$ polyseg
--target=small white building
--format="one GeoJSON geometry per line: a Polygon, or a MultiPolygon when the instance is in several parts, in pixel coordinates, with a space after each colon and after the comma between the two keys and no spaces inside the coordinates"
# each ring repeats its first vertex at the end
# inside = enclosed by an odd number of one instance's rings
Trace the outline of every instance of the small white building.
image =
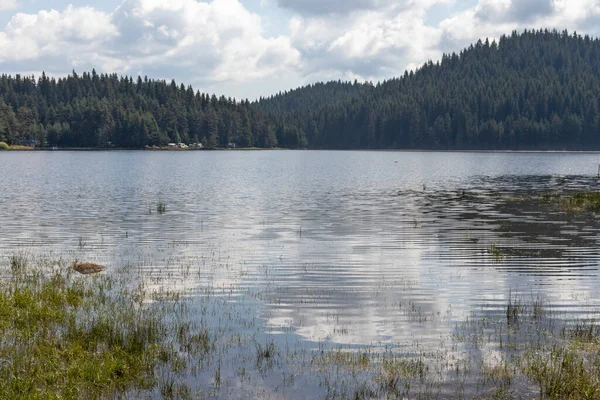
{"type": "Polygon", "coordinates": [[[180,149],[187,149],[189,148],[186,144],[182,143],[180,143],[176,146],[180,149]]]}
{"type": "Polygon", "coordinates": [[[177,144],[173,143],[168,143],[167,146],[169,149],[175,149],[177,148],[177,144]]]}

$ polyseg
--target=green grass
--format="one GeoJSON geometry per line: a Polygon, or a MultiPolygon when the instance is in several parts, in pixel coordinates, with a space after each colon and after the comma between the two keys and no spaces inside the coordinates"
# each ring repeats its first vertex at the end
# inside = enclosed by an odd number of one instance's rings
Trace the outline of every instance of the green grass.
{"type": "Polygon", "coordinates": [[[157,314],[139,307],[139,294],[128,290],[110,292],[109,288],[112,284],[108,278],[77,278],[69,274],[67,267],[61,272],[52,272],[48,277],[41,270],[31,270],[23,257],[14,257],[11,261],[11,277],[0,284],[0,398],[14,399],[59,398],[100,398],[113,397],[120,393],[152,387],[154,379],[154,368],[157,363],[166,330],[163,320],[157,314]]]}
{"type": "Polygon", "coordinates": [[[27,150],[25,151],[33,150],[33,148],[28,146],[20,145],[11,145],[7,147],[9,148],[2,148],[1,150],[27,150]]]}
{"type": "Polygon", "coordinates": [[[539,386],[541,398],[554,399],[600,399],[600,356],[598,350],[592,351],[583,351],[572,344],[556,344],[550,347],[544,347],[527,351],[523,358],[523,372],[534,382],[539,386]]]}
{"type": "MultiPolygon", "coordinates": [[[[527,297],[510,292],[500,312],[490,316],[485,309],[460,323],[454,335],[431,345],[418,342],[385,346],[321,345],[311,348],[281,341],[262,328],[251,314],[229,297],[215,296],[213,289],[206,289],[203,296],[192,298],[185,293],[159,286],[138,286],[132,283],[135,268],[112,268],[109,275],[83,276],[73,273],[69,263],[46,264],[33,268],[34,256],[25,252],[10,258],[0,273],[0,399],[58,398],[73,399],[122,398],[226,398],[233,388],[244,390],[247,398],[261,398],[261,391],[248,391],[269,379],[292,396],[305,394],[303,387],[318,391],[314,398],[344,399],[349,398],[500,398],[600,399],[600,329],[592,315],[580,320],[552,323],[554,313],[539,296],[527,297]],[[480,354],[493,349],[496,357],[483,359],[480,354]]],[[[407,323],[421,325],[424,320],[420,307],[407,303],[407,323]]]]}
{"type": "Polygon", "coordinates": [[[585,192],[581,192],[566,194],[558,194],[546,193],[541,196],[541,198],[544,202],[556,205],[557,207],[566,212],[584,212],[584,211],[596,213],[600,213],[600,192],[590,191],[585,192]]]}
{"type": "Polygon", "coordinates": [[[562,208],[569,211],[578,211],[583,210],[590,211],[596,213],[600,212],[600,192],[580,192],[567,197],[561,200],[561,204],[562,208]]]}
{"type": "Polygon", "coordinates": [[[0,142],[0,150],[9,150],[9,146],[8,144],[4,142],[0,142]]]}
{"type": "Polygon", "coordinates": [[[505,259],[506,258],[504,253],[503,252],[500,248],[495,245],[497,244],[492,244],[490,248],[490,253],[494,259],[494,260],[499,261],[501,261],[505,259]]]}
{"type": "Polygon", "coordinates": [[[526,311],[526,307],[518,297],[513,297],[511,293],[509,293],[509,302],[506,308],[507,325],[510,326],[517,325],[519,322],[519,320],[526,311]]]}

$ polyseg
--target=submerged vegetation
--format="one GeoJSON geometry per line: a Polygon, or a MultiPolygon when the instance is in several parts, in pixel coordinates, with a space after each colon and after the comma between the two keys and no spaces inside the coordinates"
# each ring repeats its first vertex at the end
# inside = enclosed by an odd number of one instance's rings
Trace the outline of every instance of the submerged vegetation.
{"type": "Polygon", "coordinates": [[[503,252],[496,244],[492,244],[490,247],[490,253],[495,260],[497,261],[501,261],[505,258],[505,254],[503,252]]]}
{"type": "Polygon", "coordinates": [[[582,192],[562,194],[548,194],[544,196],[544,200],[547,202],[556,204],[561,209],[568,212],[576,212],[587,211],[595,213],[600,213],[600,192],[591,191],[589,192],[582,192]]]}
{"type": "Polygon", "coordinates": [[[151,310],[142,310],[140,301],[144,298],[141,289],[111,290],[118,281],[105,277],[89,281],[72,276],[69,268],[62,264],[37,268],[30,265],[28,260],[20,255],[11,259],[11,273],[0,282],[0,390],[0,398],[99,398],[151,387],[155,382],[154,369],[158,362],[166,332],[166,325],[159,315],[151,310]]]}
{"type": "Polygon", "coordinates": [[[527,207],[539,207],[570,214],[581,214],[585,215],[587,213],[596,214],[600,213],[600,192],[593,190],[564,190],[559,189],[552,191],[547,191],[539,192],[535,191],[520,194],[516,196],[512,195],[507,198],[508,202],[514,204],[527,204],[527,207]]]}
{"type": "Polygon", "coordinates": [[[560,208],[561,199],[595,187],[596,179],[539,178],[536,188],[565,191],[541,203],[543,191],[531,191],[512,177],[492,183],[483,177],[483,191],[476,184],[443,190],[433,182],[430,189],[390,190],[385,198],[378,192],[339,205],[347,220],[336,214],[309,220],[306,216],[278,221],[257,220],[262,211],[249,215],[245,229],[232,229],[237,213],[230,219],[210,219],[207,212],[190,214],[172,197],[164,198],[164,190],[142,199],[128,216],[141,219],[145,229],[133,224],[103,226],[105,235],[94,235],[92,229],[73,230],[61,248],[50,243],[41,250],[25,242],[21,253],[0,259],[0,398],[123,398],[394,399],[398,398],[565,399],[600,399],[600,329],[595,280],[598,258],[596,239],[600,226],[588,213],[566,214],[560,208]],[[105,273],[85,276],[75,273],[81,259],[109,266],[105,273]],[[177,209],[168,219],[156,216],[157,206],[164,202],[177,209]],[[47,248],[65,258],[56,262],[35,257],[47,248]],[[197,225],[180,223],[195,214],[197,225]],[[330,220],[341,225],[323,233],[330,220]],[[285,241],[285,250],[278,245],[273,233],[285,241]],[[211,239],[225,227],[231,231],[211,239]],[[381,208],[367,208],[375,200],[381,208]],[[294,245],[305,251],[293,254],[294,245]]]}
{"type": "MultiPolygon", "coordinates": [[[[65,262],[34,261],[24,253],[13,257],[0,285],[0,398],[69,398],[144,397],[158,394],[165,398],[227,397],[227,391],[236,386],[242,396],[269,398],[269,394],[259,388],[267,382],[284,397],[311,388],[315,398],[346,399],[471,397],[488,398],[538,397],[552,399],[600,399],[600,330],[592,319],[561,319],[537,297],[530,301],[511,294],[505,308],[505,318],[494,318],[482,309],[457,325],[453,337],[443,338],[441,346],[432,348],[416,342],[410,346],[378,345],[355,348],[351,346],[318,344],[313,347],[283,342],[266,331],[244,310],[244,306],[208,290],[192,302],[181,292],[148,287],[145,283],[131,284],[136,270],[127,267],[112,275],[76,276],[65,262]]],[[[416,324],[425,319],[413,319],[416,324]]]]}

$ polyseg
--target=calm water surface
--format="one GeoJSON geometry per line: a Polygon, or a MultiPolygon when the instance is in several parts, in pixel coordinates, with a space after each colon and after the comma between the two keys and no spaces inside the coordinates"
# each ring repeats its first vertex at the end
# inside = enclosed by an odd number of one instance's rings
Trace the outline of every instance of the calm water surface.
{"type": "Polygon", "coordinates": [[[514,201],[527,193],[560,190],[596,189],[599,154],[256,151],[252,152],[131,152],[13,152],[0,154],[2,216],[0,220],[0,252],[5,260],[19,251],[34,256],[95,261],[106,264],[111,271],[127,263],[135,266],[148,281],[199,296],[209,287],[232,296],[270,333],[300,342],[366,346],[376,344],[400,344],[414,340],[436,343],[474,310],[484,308],[492,315],[502,315],[510,292],[527,297],[540,296],[560,314],[585,316],[600,308],[599,256],[600,223],[593,215],[575,216],[514,201]],[[158,202],[166,203],[167,213],[161,216],[155,211],[158,202]],[[505,255],[501,259],[493,255],[493,245],[505,255]]]}

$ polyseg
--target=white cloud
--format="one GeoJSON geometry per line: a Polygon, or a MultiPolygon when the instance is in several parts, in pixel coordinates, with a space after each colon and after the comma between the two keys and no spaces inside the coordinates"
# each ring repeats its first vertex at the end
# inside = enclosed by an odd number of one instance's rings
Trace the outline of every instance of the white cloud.
{"type": "Polygon", "coordinates": [[[8,11],[13,10],[19,7],[19,2],[16,0],[0,0],[0,11],[8,11]]]}
{"type": "Polygon", "coordinates": [[[401,74],[406,66],[416,61],[421,62],[441,55],[436,47],[439,42],[441,33],[438,29],[426,25],[424,21],[428,10],[436,4],[448,3],[445,1],[414,1],[384,5],[380,4],[372,9],[333,17],[329,15],[313,16],[296,15],[290,23],[290,32],[293,45],[302,51],[310,74],[317,75],[319,71],[337,71],[338,76],[353,76],[359,79],[374,80],[401,74]]]}
{"type": "Polygon", "coordinates": [[[263,34],[261,17],[248,11],[238,0],[214,0],[209,3],[192,0],[172,0],[168,2],[153,0],[126,0],[112,13],[101,12],[89,7],[68,7],[63,11],[41,11],[36,14],[17,13],[0,34],[0,62],[5,70],[45,70],[51,72],[68,72],[72,69],[87,70],[95,67],[98,71],[141,74],[167,79],[176,78],[200,87],[213,87],[221,82],[233,82],[244,83],[291,73],[302,66],[300,53],[292,47],[289,36],[267,37],[263,34]]]}
{"type": "Polygon", "coordinates": [[[327,1],[319,0],[276,0],[277,4],[282,7],[304,14],[312,15],[327,14],[344,14],[359,10],[371,10],[386,6],[403,3],[405,1],[391,0],[331,0],[327,1]]]}
{"type": "Polygon", "coordinates": [[[108,39],[119,34],[110,22],[109,15],[88,7],[76,8],[69,6],[62,12],[54,11],[41,11],[36,14],[17,13],[9,22],[3,32],[0,32],[0,61],[6,63],[27,60],[32,62],[61,57],[67,60],[74,61],[82,57],[95,57],[97,49],[108,39]]]}
{"type": "MultiPolygon", "coordinates": [[[[440,59],[442,52],[457,51],[481,38],[495,38],[525,28],[551,28],[576,30],[580,33],[600,34],[600,0],[480,0],[472,6],[453,0],[262,0],[262,15],[249,11],[240,0],[124,0],[114,11],[106,12],[90,7],[68,7],[62,11],[46,10],[32,14],[16,13],[0,33],[0,68],[7,72],[45,71],[55,75],[64,75],[73,69],[148,75],[155,78],[174,79],[191,84],[200,89],[229,95],[254,97],[289,88],[298,84],[329,79],[355,79],[378,80],[400,75],[408,68],[413,68],[430,59],[440,59]],[[274,33],[265,33],[266,26],[272,26],[274,15],[287,21],[274,33]],[[435,26],[427,23],[429,14],[435,16],[435,26]],[[443,12],[448,15],[444,18],[438,16],[443,12]]],[[[0,1],[0,10],[15,6],[17,1],[0,1]]]]}
{"type": "Polygon", "coordinates": [[[181,70],[187,69],[200,75],[199,81],[206,84],[224,81],[244,81],[263,78],[281,71],[292,70],[300,65],[300,54],[291,47],[289,39],[285,37],[268,38],[263,35],[261,29],[261,19],[258,15],[251,13],[237,0],[214,0],[210,3],[198,2],[194,0],[177,0],[166,2],[151,0],[127,0],[114,12],[113,21],[121,34],[120,38],[114,41],[113,47],[120,59],[127,59],[127,70],[143,70],[159,72],[163,76],[166,69],[181,70]]]}
{"type": "Polygon", "coordinates": [[[518,22],[524,22],[531,21],[540,16],[552,14],[554,0],[481,0],[476,8],[476,15],[478,19],[489,21],[501,21],[510,20],[518,22]]]}
{"type": "Polygon", "coordinates": [[[430,0],[420,1],[353,0],[349,2],[333,1],[325,2],[276,0],[280,6],[296,11],[290,22],[291,43],[303,53],[305,67],[304,72],[309,80],[355,77],[359,79],[378,80],[400,75],[407,69],[414,69],[430,59],[434,60],[440,59],[443,52],[458,51],[482,38],[497,38],[514,30],[541,28],[551,28],[576,30],[580,33],[600,34],[600,0],[480,0],[471,7],[462,7],[459,2],[430,0]],[[449,14],[433,27],[427,24],[427,17],[430,12],[446,9],[449,14]],[[327,2],[327,9],[317,7],[327,2]]]}
{"type": "Polygon", "coordinates": [[[442,40],[440,45],[446,52],[452,49],[457,51],[481,38],[497,38],[504,34],[510,34],[513,30],[534,29],[552,29],[576,31],[593,35],[600,35],[600,0],[480,0],[476,6],[448,18],[441,22],[442,40]]]}

